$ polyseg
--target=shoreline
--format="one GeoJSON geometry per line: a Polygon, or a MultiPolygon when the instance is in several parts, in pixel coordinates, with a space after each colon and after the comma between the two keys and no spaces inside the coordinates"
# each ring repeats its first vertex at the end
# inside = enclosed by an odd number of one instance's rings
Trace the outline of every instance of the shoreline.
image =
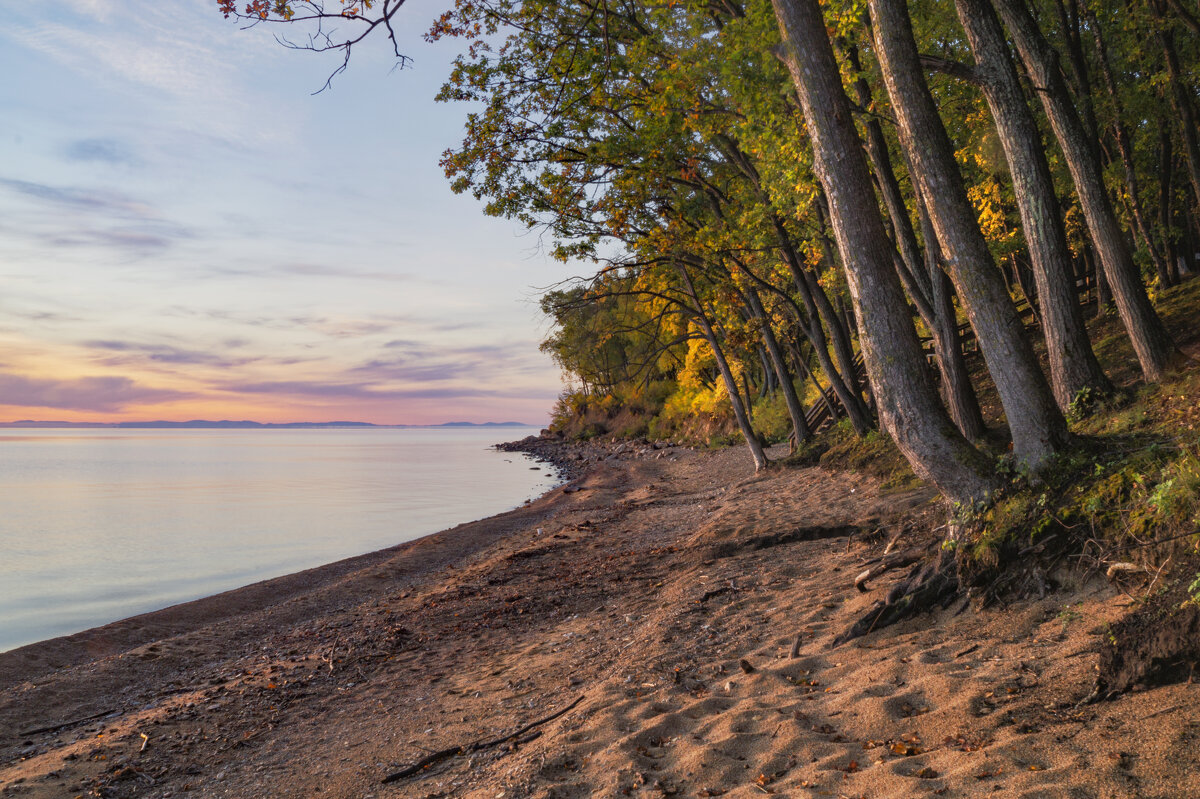
{"type": "MultiPolygon", "coordinates": [[[[360,552],[332,553],[331,557],[307,559],[309,564],[295,564],[282,570],[264,568],[255,570],[267,574],[263,576],[246,575],[251,582],[235,583],[219,578],[209,582],[224,583],[215,585],[208,593],[163,598],[170,602],[144,609],[131,608],[118,618],[100,619],[90,626],[29,641],[0,651],[0,683],[5,680],[4,656],[26,648],[66,639],[97,638],[98,631],[105,630],[116,639],[131,639],[124,627],[136,626],[140,623],[157,625],[177,608],[188,607],[221,597],[230,597],[243,591],[263,587],[259,592],[260,600],[275,588],[265,588],[268,584],[292,593],[305,588],[305,582],[301,575],[313,575],[320,579],[320,573],[337,571],[336,567],[378,553],[388,552],[423,537],[442,534],[466,524],[477,522],[517,509],[563,485],[569,479],[568,474],[553,458],[544,458],[533,452],[529,452],[531,464],[541,466],[551,485],[531,498],[529,492],[514,493],[515,504],[497,513],[484,511],[487,515],[467,519],[450,527],[432,529],[414,539],[398,543],[372,542],[377,548],[367,548],[360,552]]],[[[485,449],[504,451],[504,443],[486,445],[485,449]]],[[[443,425],[438,427],[453,429],[462,429],[456,425],[443,425]]]]}
{"type": "Polygon", "coordinates": [[[834,648],[833,637],[904,576],[889,572],[863,593],[854,589],[853,577],[896,536],[907,546],[935,546],[946,512],[927,489],[888,494],[876,478],[798,466],[755,474],[742,448],[702,453],[598,446],[563,456],[591,465],[581,477],[521,508],[384,550],[260,584],[95,630],[92,638],[57,639],[0,656],[0,793],[38,799],[83,796],[129,799],[263,796],[353,799],[586,799],[597,796],[866,796],[902,799],[931,792],[960,797],[1031,796],[1189,795],[1200,780],[1200,760],[1191,745],[1197,685],[1176,684],[1126,695],[1113,702],[1077,707],[1094,682],[1097,632],[1128,612],[1128,600],[1100,581],[1068,586],[1056,594],[979,612],[951,606],[834,648]],[[404,768],[439,752],[447,753],[406,774],[404,768]]]}
{"type": "MultiPolygon", "coordinates": [[[[443,567],[454,558],[439,551],[452,545],[448,539],[461,531],[479,526],[505,525],[505,519],[541,501],[583,474],[572,458],[541,454],[542,448],[536,451],[517,447],[522,442],[503,442],[493,446],[500,451],[514,451],[528,453],[535,462],[549,464],[556,470],[554,486],[539,496],[501,513],[468,521],[391,546],[251,583],[147,612],[126,617],[70,634],[43,639],[0,652],[0,691],[20,680],[32,680],[48,671],[72,666],[101,657],[113,656],[153,641],[187,632],[199,625],[208,625],[275,606],[303,593],[321,589],[334,581],[400,556],[416,556],[420,562],[414,577],[430,569],[443,567]],[[425,562],[435,551],[438,559],[436,563],[425,562]]],[[[462,556],[467,557],[490,540],[467,541],[462,556]]]]}
{"type": "MultiPolygon", "coordinates": [[[[534,463],[551,465],[556,484],[542,494],[507,511],[472,520],[395,545],[251,583],[109,622],[69,634],[43,639],[0,652],[0,691],[16,679],[34,679],[38,674],[24,675],[21,664],[38,664],[37,668],[49,670],[71,666],[99,656],[110,656],[163,637],[179,634],[197,624],[208,624],[280,603],[305,591],[311,591],[356,571],[414,551],[419,555],[434,543],[422,544],[427,539],[448,537],[465,528],[501,522],[504,518],[534,504],[571,484],[600,462],[629,452],[631,456],[660,451],[666,456],[686,449],[674,443],[646,442],[631,448],[630,442],[598,443],[572,443],[551,437],[531,435],[517,441],[497,443],[491,447],[501,452],[519,452],[530,456],[534,463]]],[[[472,542],[463,557],[475,551],[482,542],[472,542]]]]}

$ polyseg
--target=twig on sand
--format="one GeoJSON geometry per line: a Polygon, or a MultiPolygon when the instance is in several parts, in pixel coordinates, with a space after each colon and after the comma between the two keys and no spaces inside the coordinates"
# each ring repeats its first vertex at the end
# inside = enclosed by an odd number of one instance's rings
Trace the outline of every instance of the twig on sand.
{"type": "Polygon", "coordinates": [[[789,658],[794,659],[799,656],[802,642],[802,633],[797,633],[791,647],[789,658]]]}
{"type": "Polygon", "coordinates": [[[581,694],[567,706],[549,715],[533,721],[514,731],[489,741],[479,741],[464,745],[449,747],[430,754],[409,766],[383,777],[382,783],[387,784],[409,777],[441,761],[459,754],[466,754],[493,747],[518,738],[536,727],[549,722],[563,715],[578,705],[587,696],[581,694]]]}
{"type": "Polygon", "coordinates": [[[953,657],[957,659],[973,652],[980,648],[980,644],[976,643],[954,654],[953,657]]]}
{"type": "Polygon", "coordinates": [[[45,733],[56,732],[73,726],[100,719],[116,714],[118,711],[112,710],[108,710],[99,713],[57,724],[19,732],[18,735],[22,737],[45,733]]]}

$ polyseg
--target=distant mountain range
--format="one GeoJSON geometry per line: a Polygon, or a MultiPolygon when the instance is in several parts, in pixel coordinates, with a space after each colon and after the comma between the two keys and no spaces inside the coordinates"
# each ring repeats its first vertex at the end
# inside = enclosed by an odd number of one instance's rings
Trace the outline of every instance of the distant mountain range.
{"type": "Polygon", "coordinates": [[[379,425],[371,423],[348,421],[276,423],[266,423],[244,420],[240,421],[228,420],[215,421],[207,420],[193,420],[181,422],[161,421],[127,422],[110,423],[20,420],[13,422],[0,422],[0,428],[120,428],[161,429],[282,429],[341,428],[370,428],[393,429],[424,428],[466,428],[531,427],[536,426],[513,421],[476,423],[459,421],[432,425],[379,425]]]}

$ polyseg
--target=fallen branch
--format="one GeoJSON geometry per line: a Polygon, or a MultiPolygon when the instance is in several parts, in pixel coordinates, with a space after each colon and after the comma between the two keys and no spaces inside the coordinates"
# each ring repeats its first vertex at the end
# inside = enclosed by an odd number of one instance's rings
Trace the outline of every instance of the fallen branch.
{"type": "Polygon", "coordinates": [[[499,745],[520,737],[532,729],[549,722],[563,715],[578,705],[586,696],[580,695],[565,707],[549,715],[533,721],[514,731],[490,741],[477,741],[470,744],[451,747],[434,752],[409,766],[382,778],[382,784],[389,784],[409,777],[441,761],[459,754],[467,754],[499,745]]]}
{"type": "Polygon", "coordinates": [[[39,728],[22,731],[17,734],[22,737],[45,733],[56,732],[77,725],[114,715],[119,711],[109,710],[88,716],[57,724],[39,728]]]}

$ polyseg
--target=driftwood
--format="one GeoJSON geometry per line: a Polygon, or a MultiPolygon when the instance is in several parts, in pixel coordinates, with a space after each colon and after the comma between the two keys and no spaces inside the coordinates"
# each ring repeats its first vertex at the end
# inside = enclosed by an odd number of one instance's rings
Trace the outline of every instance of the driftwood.
{"type": "Polygon", "coordinates": [[[441,761],[460,754],[466,754],[500,745],[518,738],[531,730],[563,715],[583,701],[586,695],[580,695],[565,707],[549,715],[533,721],[514,731],[489,741],[478,741],[465,745],[450,747],[431,753],[413,764],[386,776],[382,780],[383,784],[393,783],[418,773],[441,761]]]}

